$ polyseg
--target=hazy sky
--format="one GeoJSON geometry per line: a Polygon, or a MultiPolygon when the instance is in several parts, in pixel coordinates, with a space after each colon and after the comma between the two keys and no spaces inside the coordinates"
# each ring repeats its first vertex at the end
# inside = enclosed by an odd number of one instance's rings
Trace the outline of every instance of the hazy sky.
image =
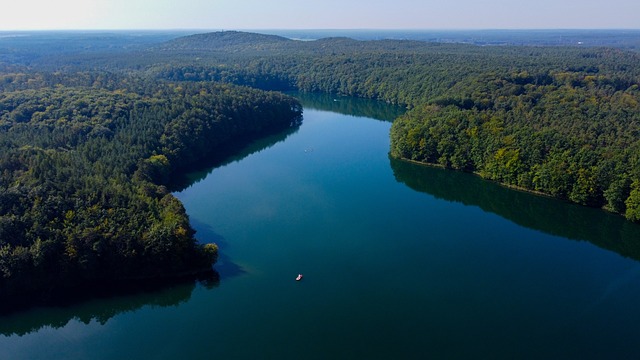
{"type": "Polygon", "coordinates": [[[640,0],[361,0],[324,0],[320,1],[304,0],[2,0],[0,7],[0,30],[47,29],[298,29],[533,29],[613,28],[618,29],[640,28],[640,0]]]}

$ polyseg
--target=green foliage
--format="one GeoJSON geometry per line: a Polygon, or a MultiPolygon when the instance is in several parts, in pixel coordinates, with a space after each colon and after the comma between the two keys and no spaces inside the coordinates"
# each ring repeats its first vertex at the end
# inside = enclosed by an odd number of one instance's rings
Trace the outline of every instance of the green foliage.
{"type": "MultiPolygon", "coordinates": [[[[640,145],[640,97],[637,74],[628,74],[626,80],[610,75],[603,69],[614,68],[617,61],[612,59],[611,63],[603,62],[597,76],[582,72],[556,71],[552,66],[544,71],[549,75],[542,77],[523,71],[510,75],[486,74],[466,79],[455,86],[455,93],[471,95],[465,99],[440,97],[432,101],[433,106],[417,106],[393,124],[391,135],[391,154],[396,157],[427,162],[477,172],[487,178],[503,183],[541,192],[587,206],[604,207],[622,214],[626,212],[629,219],[636,219],[625,202],[630,195],[630,179],[637,176],[637,162],[640,145]]],[[[637,62],[632,56],[628,61],[637,62]]]]}
{"type": "Polygon", "coordinates": [[[134,176],[138,180],[147,181],[158,184],[166,184],[169,182],[170,170],[170,163],[165,155],[153,155],[150,157],[140,162],[134,176]]]}
{"type": "Polygon", "coordinates": [[[630,186],[631,182],[627,176],[621,176],[611,182],[609,188],[605,190],[603,194],[607,202],[607,206],[611,211],[622,214],[626,213],[626,206],[625,202],[627,194],[631,195],[630,194],[630,186]]]}
{"type": "Polygon", "coordinates": [[[298,125],[301,113],[300,105],[291,98],[278,94],[225,85],[194,83],[180,85],[150,80],[141,83],[131,77],[120,89],[110,90],[101,86],[77,87],[59,86],[0,92],[0,252],[0,301],[8,301],[18,295],[29,296],[33,299],[91,282],[173,277],[209,269],[217,257],[217,246],[197,244],[183,206],[162,184],[168,184],[176,170],[188,165],[238,137],[298,125]],[[167,141],[175,136],[180,142],[167,141]]]}
{"type": "Polygon", "coordinates": [[[626,208],[626,212],[625,214],[626,218],[632,221],[640,221],[640,180],[637,180],[632,183],[630,192],[629,197],[625,200],[626,208]]]}

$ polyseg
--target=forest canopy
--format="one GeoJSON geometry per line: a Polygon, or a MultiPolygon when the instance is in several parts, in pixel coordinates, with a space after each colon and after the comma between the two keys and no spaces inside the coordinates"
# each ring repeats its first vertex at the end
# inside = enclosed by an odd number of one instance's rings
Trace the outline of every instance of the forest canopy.
{"type": "Polygon", "coordinates": [[[180,84],[154,81],[149,83],[125,84],[114,90],[100,86],[55,85],[0,93],[0,188],[0,300],[6,305],[16,300],[15,294],[30,294],[35,297],[58,292],[92,282],[110,282],[182,276],[210,270],[217,256],[216,244],[198,244],[182,204],[166,189],[173,175],[238,138],[299,125],[301,108],[297,101],[281,94],[231,86],[206,83],[180,84]]]}

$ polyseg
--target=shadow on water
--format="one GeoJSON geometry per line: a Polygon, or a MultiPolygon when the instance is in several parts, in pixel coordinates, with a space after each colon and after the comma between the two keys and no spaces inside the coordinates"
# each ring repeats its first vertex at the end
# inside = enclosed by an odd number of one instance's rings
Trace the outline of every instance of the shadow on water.
{"type": "Polygon", "coordinates": [[[240,266],[236,264],[226,255],[226,251],[229,247],[229,243],[224,238],[224,237],[215,232],[211,226],[202,222],[195,220],[191,220],[192,226],[198,230],[196,236],[201,243],[217,243],[219,250],[219,257],[214,267],[221,279],[238,276],[246,273],[246,271],[240,266]]]}
{"type": "Polygon", "coordinates": [[[214,169],[236,162],[240,161],[253,154],[260,152],[286,140],[291,135],[298,131],[300,127],[296,126],[283,130],[275,131],[265,135],[244,138],[217,150],[217,152],[182,172],[172,180],[171,191],[175,192],[179,192],[200,181],[207,177],[214,169]]]}
{"type": "Polygon", "coordinates": [[[640,261],[640,225],[629,222],[620,216],[605,212],[599,209],[589,208],[549,198],[512,190],[470,174],[415,164],[390,157],[390,164],[397,181],[405,184],[414,190],[432,195],[437,198],[479,207],[484,210],[498,215],[522,226],[554,235],[581,241],[587,241],[602,248],[613,251],[625,257],[640,261]]]}
{"type": "Polygon", "coordinates": [[[115,288],[101,288],[101,294],[85,294],[82,300],[75,296],[72,301],[42,308],[33,308],[23,311],[0,316],[0,334],[6,336],[17,335],[21,336],[48,327],[56,329],[64,327],[73,320],[88,324],[94,321],[103,325],[112,318],[122,313],[133,312],[146,306],[159,307],[171,307],[188,301],[197,285],[210,289],[219,286],[220,276],[215,270],[209,273],[201,274],[196,278],[189,281],[182,279],[169,284],[165,282],[152,284],[147,283],[115,288]]]}
{"type": "Polygon", "coordinates": [[[378,120],[391,122],[404,113],[407,109],[400,106],[396,106],[376,100],[341,96],[333,94],[319,93],[287,92],[287,94],[296,98],[300,101],[305,109],[313,109],[360,117],[366,117],[378,120]]]}

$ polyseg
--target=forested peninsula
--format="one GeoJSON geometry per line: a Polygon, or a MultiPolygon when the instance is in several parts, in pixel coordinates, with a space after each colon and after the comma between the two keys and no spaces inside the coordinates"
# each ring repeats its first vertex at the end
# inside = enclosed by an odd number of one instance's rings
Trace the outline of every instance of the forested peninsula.
{"type": "Polygon", "coordinates": [[[181,203],[171,195],[168,187],[175,175],[240,139],[300,125],[302,109],[297,101],[276,91],[320,92],[369,98],[406,106],[409,111],[392,124],[390,154],[394,157],[477,173],[500,183],[619,213],[634,222],[640,220],[640,55],[636,52],[606,47],[481,46],[397,40],[358,41],[341,37],[302,42],[277,36],[236,32],[218,32],[181,37],[168,41],[110,51],[108,47],[61,50],[23,46],[14,40],[0,58],[0,301],[11,302],[14,294],[45,295],[91,282],[170,277],[210,268],[218,253],[214,244],[199,245],[181,203]]]}
{"type": "MultiPolygon", "coordinates": [[[[92,84],[77,84],[80,75],[57,77],[55,84],[0,93],[0,240],[0,301],[5,308],[27,301],[39,302],[59,298],[76,288],[123,284],[191,276],[208,271],[217,258],[217,245],[197,243],[183,205],[167,190],[172,176],[234,141],[299,125],[301,108],[297,101],[281,94],[221,84],[144,81],[128,77],[88,77],[92,84]]],[[[20,80],[14,75],[5,75],[5,84],[27,84],[36,78],[25,73],[20,80]]]]}

